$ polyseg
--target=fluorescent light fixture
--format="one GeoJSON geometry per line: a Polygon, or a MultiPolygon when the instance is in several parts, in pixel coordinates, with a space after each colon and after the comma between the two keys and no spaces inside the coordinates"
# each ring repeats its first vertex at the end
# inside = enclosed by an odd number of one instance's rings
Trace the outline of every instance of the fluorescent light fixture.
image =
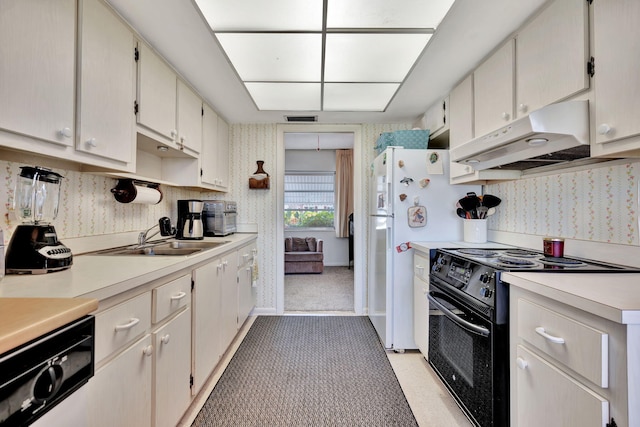
{"type": "Polygon", "coordinates": [[[399,87],[400,83],[325,83],[324,88],[324,111],[383,111],[399,87]]]}
{"type": "Polygon", "coordinates": [[[455,0],[301,0],[195,0],[239,77],[243,82],[258,109],[289,111],[384,111],[426,47],[433,33],[455,0]]]}
{"type": "Polygon", "coordinates": [[[320,111],[321,87],[320,83],[270,83],[246,82],[245,85],[256,105],[261,110],[305,111],[320,111]]]}

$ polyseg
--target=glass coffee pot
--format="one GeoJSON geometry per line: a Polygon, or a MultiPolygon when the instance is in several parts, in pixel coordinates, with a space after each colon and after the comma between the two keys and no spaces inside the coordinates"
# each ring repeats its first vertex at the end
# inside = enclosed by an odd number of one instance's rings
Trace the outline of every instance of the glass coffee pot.
{"type": "Polygon", "coordinates": [[[25,273],[38,274],[68,269],[72,264],[72,252],[58,240],[55,230],[51,222],[57,217],[60,195],[61,175],[48,169],[40,167],[23,166],[16,182],[13,207],[16,217],[23,223],[16,227],[7,248],[6,261],[6,267],[7,273],[25,273]]]}

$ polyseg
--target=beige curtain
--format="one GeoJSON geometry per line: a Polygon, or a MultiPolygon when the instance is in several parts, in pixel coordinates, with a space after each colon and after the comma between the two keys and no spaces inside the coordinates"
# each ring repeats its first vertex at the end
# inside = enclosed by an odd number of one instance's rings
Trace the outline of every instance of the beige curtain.
{"type": "Polygon", "coordinates": [[[354,200],[354,191],[353,150],[336,150],[336,165],[335,196],[336,200],[335,207],[335,220],[336,237],[349,237],[349,226],[348,217],[353,212],[354,200]]]}

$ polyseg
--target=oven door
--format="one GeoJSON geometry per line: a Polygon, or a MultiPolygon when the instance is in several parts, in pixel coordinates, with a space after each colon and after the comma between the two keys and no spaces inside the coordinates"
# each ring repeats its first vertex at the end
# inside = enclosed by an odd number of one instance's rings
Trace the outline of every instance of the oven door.
{"type": "Polygon", "coordinates": [[[443,381],[461,407],[477,425],[488,426],[493,425],[494,416],[493,411],[494,386],[492,352],[493,331],[494,327],[490,321],[469,308],[451,292],[437,286],[431,281],[428,295],[429,303],[429,362],[443,381]]]}

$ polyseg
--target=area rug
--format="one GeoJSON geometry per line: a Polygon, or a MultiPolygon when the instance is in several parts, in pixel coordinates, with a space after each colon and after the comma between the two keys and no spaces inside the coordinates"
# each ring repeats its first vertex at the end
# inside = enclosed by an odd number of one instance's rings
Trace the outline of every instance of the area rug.
{"type": "Polygon", "coordinates": [[[372,325],[367,317],[353,316],[261,316],[256,319],[194,422],[191,426],[418,426],[372,325]]]}
{"type": "Polygon", "coordinates": [[[284,303],[286,311],[354,311],[354,271],[343,266],[325,266],[323,274],[291,274],[285,275],[284,303]]]}

